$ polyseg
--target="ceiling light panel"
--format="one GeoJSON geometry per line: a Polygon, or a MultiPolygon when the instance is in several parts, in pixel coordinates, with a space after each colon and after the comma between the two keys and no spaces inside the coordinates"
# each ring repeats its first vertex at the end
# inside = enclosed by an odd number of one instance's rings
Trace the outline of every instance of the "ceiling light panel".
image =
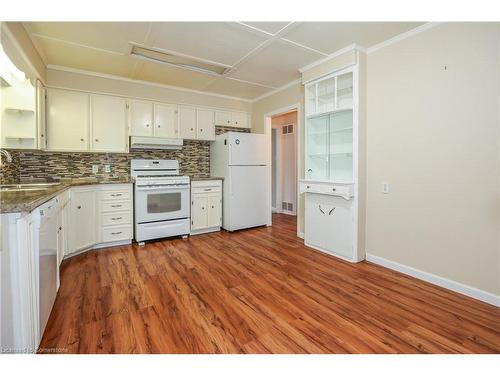
{"type": "Polygon", "coordinates": [[[208,63],[200,60],[189,57],[174,54],[150,49],[135,45],[133,45],[131,51],[131,56],[148,60],[152,62],[161,63],[175,66],[181,68],[193,70],[203,73],[217,75],[223,75],[228,69],[228,67],[221,65],[208,63]]]}

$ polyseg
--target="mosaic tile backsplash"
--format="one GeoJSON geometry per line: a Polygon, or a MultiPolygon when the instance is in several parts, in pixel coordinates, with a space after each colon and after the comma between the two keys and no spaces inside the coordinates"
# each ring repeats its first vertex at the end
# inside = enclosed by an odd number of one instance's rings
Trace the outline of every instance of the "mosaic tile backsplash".
{"type": "MultiPolygon", "coordinates": [[[[85,153],[71,152],[67,153],[21,150],[12,150],[11,154],[13,158],[13,163],[4,163],[0,169],[0,183],[5,183],[23,181],[31,179],[62,178],[100,177],[115,178],[130,175],[130,159],[178,159],[180,166],[180,173],[192,177],[210,177],[210,141],[185,140],[182,150],[132,150],[128,153],[121,154],[111,153],[85,153]],[[99,171],[96,175],[92,173],[92,165],[99,165],[99,171]],[[105,173],[103,167],[108,164],[111,166],[111,173],[105,173]]],[[[216,135],[231,131],[249,132],[249,129],[242,129],[226,127],[216,127],[216,135]]]]}

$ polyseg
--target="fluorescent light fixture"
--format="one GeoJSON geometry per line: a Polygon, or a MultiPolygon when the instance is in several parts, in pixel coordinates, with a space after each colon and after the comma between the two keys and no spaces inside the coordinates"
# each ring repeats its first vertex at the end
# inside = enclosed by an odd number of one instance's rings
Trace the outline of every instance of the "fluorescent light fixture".
{"type": "Polygon", "coordinates": [[[213,75],[222,76],[229,68],[229,67],[199,60],[188,56],[176,55],[172,53],[159,51],[142,47],[141,46],[133,45],[130,53],[132,56],[148,60],[155,62],[192,70],[213,75]]]}
{"type": "Polygon", "coordinates": [[[2,45],[0,43],[0,76],[8,85],[13,86],[24,82],[26,79],[25,73],[18,69],[12,62],[8,56],[5,52],[2,45]]]}

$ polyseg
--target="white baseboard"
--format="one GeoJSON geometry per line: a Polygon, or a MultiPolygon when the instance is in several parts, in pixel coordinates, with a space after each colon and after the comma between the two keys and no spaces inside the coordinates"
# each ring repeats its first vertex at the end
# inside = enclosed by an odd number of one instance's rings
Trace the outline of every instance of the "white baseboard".
{"type": "Polygon", "coordinates": [[[298,232],[297,235],[299,238],[304,239],[304,236],[305,238],[304,232],[298,232]]]}
{"type": "Polygon", "coordinates": [[[367,253],[366,256],[366,260],[379,265],[402,273],[430,283],[456,292],[470,297],[495,306],[500,307],[500,295],[496,295],[470,286],[429,273],[377,256],[367,253]]]}

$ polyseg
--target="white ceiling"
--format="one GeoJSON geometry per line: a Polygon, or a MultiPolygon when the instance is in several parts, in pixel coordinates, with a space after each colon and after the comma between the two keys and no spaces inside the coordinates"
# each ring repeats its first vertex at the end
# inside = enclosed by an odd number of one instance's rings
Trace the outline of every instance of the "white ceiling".
{"type": "Polygon", "coordinates": [[[25,22],[25,26],[37,49],[47,65],[55,65],[136,79],[251,100],[299,78],[299,68],[309,64],[353,43],[367,48],[416,27],[422,23],[367,22],[144,22],[25,22]],[[130,56],[132,43],[160,50],[179,53],[228,67],[230,71],[222,77],[143,60],[130,56]]]}

